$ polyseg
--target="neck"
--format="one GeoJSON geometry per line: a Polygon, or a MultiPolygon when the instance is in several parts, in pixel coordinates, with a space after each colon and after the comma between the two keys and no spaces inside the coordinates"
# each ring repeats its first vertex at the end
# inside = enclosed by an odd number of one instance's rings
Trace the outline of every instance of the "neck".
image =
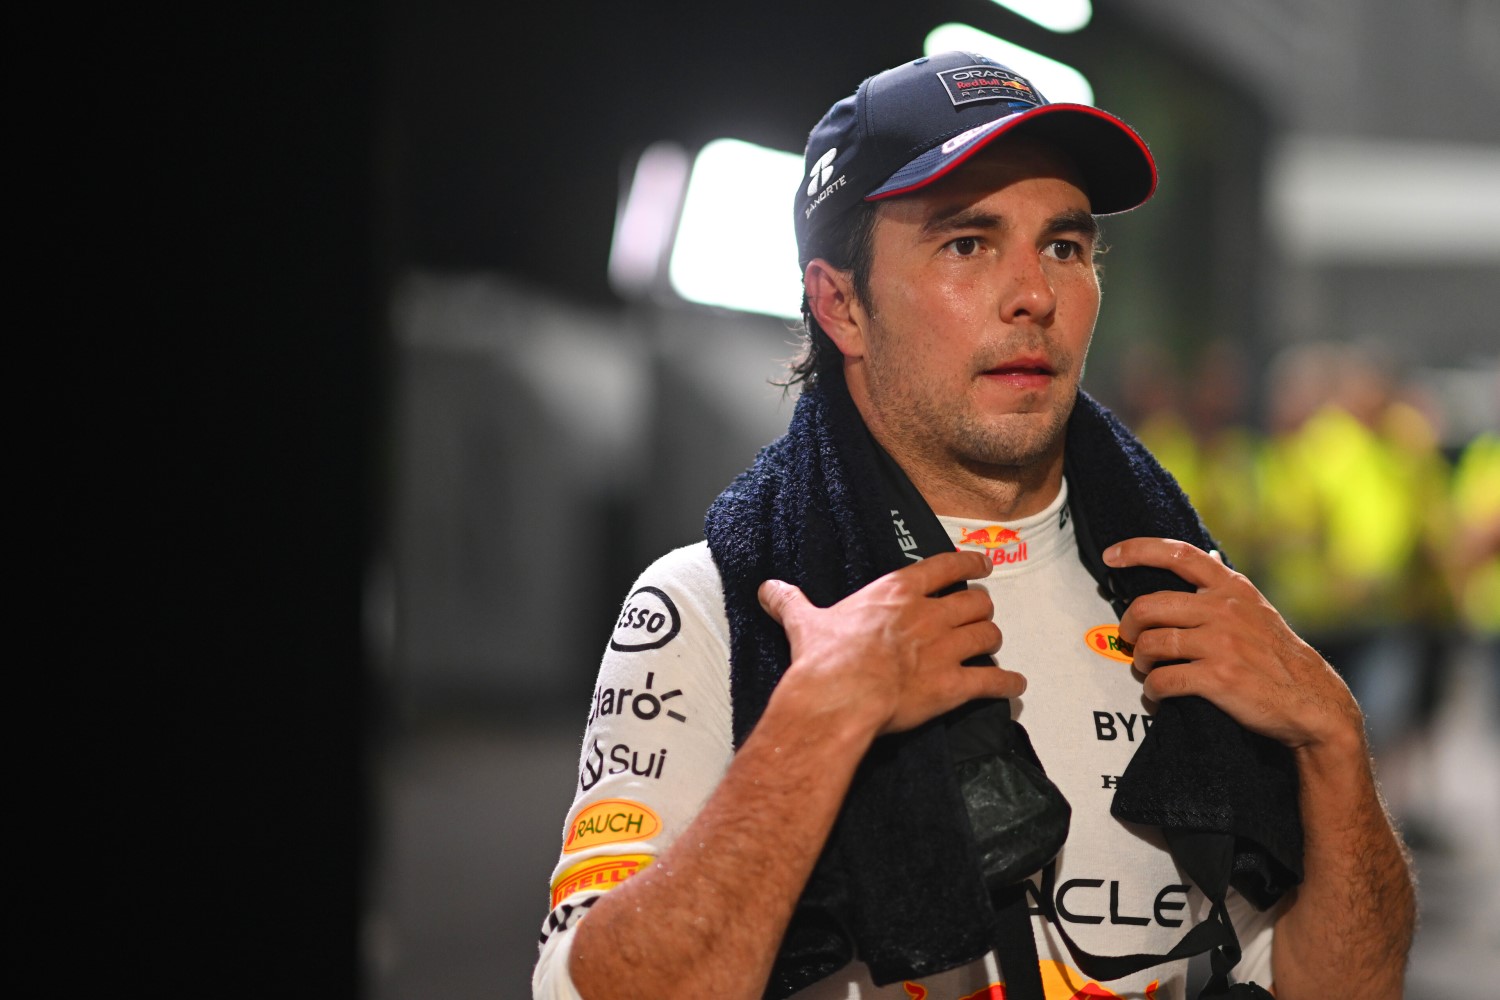
{"type": "Polygon", "coordinates": [[[933,456],[907,454],[880,441],[902,468],[934,512],[949,516],[998,521],[1015,520],[1043,511],[1056,499],[1061,489],[1063,472],[1062,441],[1042,460],[1018,466],[987,465],[948,458],[944,461],[932,461],[933,456]]]}

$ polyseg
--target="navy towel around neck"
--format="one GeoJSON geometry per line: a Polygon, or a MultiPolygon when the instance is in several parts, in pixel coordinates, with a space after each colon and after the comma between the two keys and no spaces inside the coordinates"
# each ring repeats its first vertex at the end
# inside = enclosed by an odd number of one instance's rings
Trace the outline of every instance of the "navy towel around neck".
{"type": "MultiPolygon", "coordinates": [[[[782,998],[827,976],[856,958],[866,963],[876,985],[927,976],[977,959],[992,947],[996,926],[939,718],[911,732],[880,737],[867,754],[787,929],[765,995],[782,998]]],[[[708,508],[704,532],[723,582],[730,637],[733,732],[736,747],[748,737],[791,659],[785,633],[759,606],[757,588],[772,577],[798,585],[817,606],[828,606],[906,562],[888,539],[892,526],[877,481],[873,443],[837,371],[803,389],[786,434],[769,444],[708,508]]],[[[1120,784],[1113,811],[1127,820],[1233,835],[1236,873],[1244,873],[1251,899],[1265,906],[1301,879],[1301,837],[1294,764],[1284,747],[1247,732],[1203,700],[1189,697],[1164,704],[1120,784]]],[[[1172,573],[1150,569],[1106,570],[1098,557],[1109,544],[1136,535],[1175,537],[1209,548],[1213,542],[1176,484],[1114,416],[1081,391],[1067,430],[1066,461],[1081,557],[1120,609],[1141,593],[1190,587],[1172,573]]]]}

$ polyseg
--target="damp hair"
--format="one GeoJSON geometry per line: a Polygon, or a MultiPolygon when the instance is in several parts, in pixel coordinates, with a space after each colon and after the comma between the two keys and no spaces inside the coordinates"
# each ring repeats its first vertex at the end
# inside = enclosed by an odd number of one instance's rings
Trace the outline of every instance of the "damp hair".
{"type": "MultiPolygon", "coordinates": [[[[874,233],[877,205],[860,200],[825,233],[811,241],[806,249],[806,261],[819,257],[838,270],[851,272],[854,295],[862,304],[870,303],[870,280],[874,255],[874,233]]],[[[801,307],[802,316],[800,352],[788,363],[786,375],[772,383],[788,388],[799,383],[810,385],[831,366],[842,364],[842,353],[823,330],[812,313],[804,290],[801,307]]]]}

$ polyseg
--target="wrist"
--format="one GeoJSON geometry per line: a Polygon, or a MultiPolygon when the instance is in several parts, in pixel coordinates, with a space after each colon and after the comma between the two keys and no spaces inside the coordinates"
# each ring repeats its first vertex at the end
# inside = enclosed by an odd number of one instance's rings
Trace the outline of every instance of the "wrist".
{"type": "Polygon", "coordinates": [[[1345,782],[1353,775],[1366,773],[1370,766],[1370,756],[1361,718],[1356,711],[1353,718],[1345,716],[1316,738],[1294,748],[1294,758],[1304,785],[1310,782],[1345,782]]]}
{"type": "Polygon", "coordinates": [[[857,764],[881,730],[884,720],[874,708],[879,700],[872,697],[861,698],[845,696],[833,685],[814,671],[795,667],[788,670],[776,688],[757,727],[803,747],[815,745],[826,753],[848,758],[857,764]]]}

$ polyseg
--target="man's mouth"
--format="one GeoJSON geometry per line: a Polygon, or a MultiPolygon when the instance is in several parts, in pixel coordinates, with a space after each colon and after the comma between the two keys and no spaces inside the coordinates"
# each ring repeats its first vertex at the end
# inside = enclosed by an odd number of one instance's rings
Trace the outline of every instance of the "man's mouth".
{"type": "Polygon", "coordinates": [[[986,370],[983,374],[986,378],[994,380],[1020,388],[1032,388],[1046,385],[1056,374],[1056,370],[1045,358],[1035,357],[1024,357],[1005,361],[986,370]]]}

